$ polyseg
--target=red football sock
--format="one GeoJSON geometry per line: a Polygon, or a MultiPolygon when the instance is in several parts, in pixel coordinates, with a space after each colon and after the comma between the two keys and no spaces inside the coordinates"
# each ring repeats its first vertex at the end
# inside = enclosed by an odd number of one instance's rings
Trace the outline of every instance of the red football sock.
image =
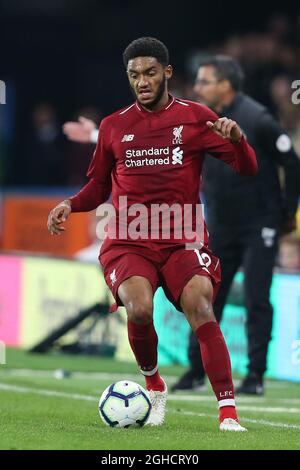
{"type": "Polygon", "coordinates": [[[145,324],[136,324],[128,320],[128,336],[131,348],[142,373],[145,377],[146,387],[149,390],[163,391],[165,387],[164,380],[159,376],[157,365],[157,352],[158,338],[153,323],[145,324]]]}
{"type": "Polygon", "coordinates": [[[213,388],[215,394],[219,403],[220,413],[220,420],[230,417],[237,420],[235,409],[234,392],[234,388],[232,379],[230,359],[227,347],[221,331],[218,324],[212,321],[199,326],[195,333],[197,337],[200,347],[204,368],[213,388]]]}
{"type": "Polygon", "coordinates": [[[238,418],[235,406],[224,406],[219,408],[219,421],[221,422],[226,418],[231,418],[236,420],[239,421],[238,418]]]}

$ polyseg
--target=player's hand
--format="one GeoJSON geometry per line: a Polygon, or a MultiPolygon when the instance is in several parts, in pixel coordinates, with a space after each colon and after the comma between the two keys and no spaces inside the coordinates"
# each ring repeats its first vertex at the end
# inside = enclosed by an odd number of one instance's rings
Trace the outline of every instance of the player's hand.
{"type": "Polygon", "coordinates": [[[54,209],[53,208],[49,214],[47,224],[48,229],[52,235],[59,235],[64,231],[66,230],[61,224],[66,221],[68,217],[71,212],[71,204],[69,200],[65,200],[58,204],[54,209]]]}
{"type": "Polygon", "coordinates": [[[63,126],[63,131],[69,140],[82,143],[91,143],[91,137],[92,131],[97,128],[96,124],[91,120],[84,117],[80,116],[77,122],[66,122],[63,126]]]}
{"type": "Polygon", "coordinates": [[[214,123],[210,121],[205,122],[209,128],[224,139],[230,139],[232,143],[237,143],[241,140],[242,136],[242,132],[237,123],[234,121],[225,117],[222,117],[215,121],[214,123]]]}

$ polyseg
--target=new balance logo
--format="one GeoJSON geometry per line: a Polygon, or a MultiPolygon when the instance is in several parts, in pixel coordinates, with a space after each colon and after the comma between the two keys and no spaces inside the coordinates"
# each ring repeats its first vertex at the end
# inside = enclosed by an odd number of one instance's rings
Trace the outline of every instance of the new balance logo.
{"type": "Polygon", "coordinates": [[[183,150],[180,149],[180,147],[177,147],[172,150],[172,163],[173,165],[177,164],[181,164],[182,165],[183,154],[183,150]]]}
{"type": "Polygon", "coordinates": [[[128,135],[124,135],[121,141],[122,142],[126,142],[133,141],[134,137],[134,134],[130,134],[128,135]]]}

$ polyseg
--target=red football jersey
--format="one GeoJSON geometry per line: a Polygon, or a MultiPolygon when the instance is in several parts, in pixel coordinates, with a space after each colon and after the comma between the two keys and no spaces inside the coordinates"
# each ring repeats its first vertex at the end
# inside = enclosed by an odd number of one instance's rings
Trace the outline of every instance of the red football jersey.
{"type": "MultiPolygon", "coordinates": [[[[227,139],[221,138],[207,126],[206,121],[216,121],[219,117],[207,107],[194,102],[171,97],[166,107],[157,112],[150,112],[142,108],[137,102],[108,116],[101,122],[98,142],[87,174],[92,180],[78,195],[72,198],[72,211],[91,210],[106,201],[111,188],[113,204],[119,216],[119,196],[127,197],[127,206],[131,207],[135,204],[143,204],[150,210],[153,204],[170,206],[176,204],[183,208],[185,204],[195,206],[200,203],[199,195],[202,165],[205,154],[210,154],[228,164],[236,171],[242,174],[255,174],[257,170],[255,153],[243,137],[239,144],[233,144],[227,139]]],[[[169,241],[176,242],[171,233],[169,241]]],[[[203,241],[207,243],[206,233],[203,241]]],[[[180,242],[187,240],[183,237],[180,242]]]]}

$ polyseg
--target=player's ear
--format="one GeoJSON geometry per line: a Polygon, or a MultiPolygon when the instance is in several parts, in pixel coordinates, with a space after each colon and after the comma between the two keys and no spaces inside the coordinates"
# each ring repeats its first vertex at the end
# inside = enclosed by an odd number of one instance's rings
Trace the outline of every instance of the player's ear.
{"type": "Polygon", "coordinates": [[[166,79],[170,79],[172,77],[173,71],[173,67],[170,65],[169,65],[165,67],[165,77],[166,79]]]}

